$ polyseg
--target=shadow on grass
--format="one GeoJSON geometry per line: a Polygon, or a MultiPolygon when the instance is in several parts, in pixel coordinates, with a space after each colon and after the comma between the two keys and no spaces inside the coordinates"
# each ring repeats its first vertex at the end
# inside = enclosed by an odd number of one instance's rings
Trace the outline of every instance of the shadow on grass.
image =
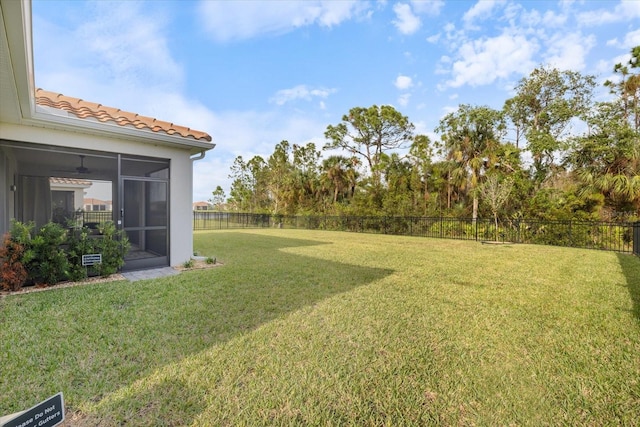
{"type": "Polygon", "coordinates": [[[626,254],[618,254],[619,263],[625,276],[629,292],[633,302],[633,312],[640,323],[640,257],[626,254]]]}
{"type": "MultiPolygon", "coordinates": [[[[106,419],[85,413],[87,424],[115,425],[127,421],[127,413],[154,412],[147,405],[160,397],[180,399],[182,394],[193,395],[183,383],[161,383],[150,385],[144,396],[117,398],[118,391],[147,378],[155,371],[254,330],[264,324],[322,300],[391,275],[392,270],[357,266],[287,253],[279,249],[323,244],[323,242],[229,232],[198,236],[197,249],[204,254],[214,253],[225,265],[221,268],[186,272],[167,278],[130,283],[105,284],[23,296],[15,299],[15,311],[8,300],[4,307],[7,323],[25,321],[19,316],[29,314],[29,325],[22,325],[18,334],[28,339],[13,340],[9,350],[0,345],[0,351],[11,351],[18,359],[27,361],[3,368],[9,370],[7,377],[19,382],[25,373],[42,381],[25,380],[39,385],[15,389],[14,395],[27,399],[16,407],[0,398],[0,414],[29,406],[51,390],[64,391],[66,403],[72,411],[82,411],[101,401],[107,405],[100,412],[106,419]],[[126,409],[122,405],[135,405],[126,409]]],[[[205,409],[200,398],[177,407],[183,410],[181,424],[191,424],[188,419],[205,409]]],[[[12,384],[0,382],[4,390],[12,390],[12,384]]]]}

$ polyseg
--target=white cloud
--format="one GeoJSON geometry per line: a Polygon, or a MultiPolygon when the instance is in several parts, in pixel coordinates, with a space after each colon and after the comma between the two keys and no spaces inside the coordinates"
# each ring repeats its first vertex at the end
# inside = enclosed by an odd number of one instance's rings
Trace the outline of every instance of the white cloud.
{"type": "Polygon", "coordinates": [[[225,111],[216,113],[209,117],[211,131],[217,146],[206,154],[204,159],[194,162],[194,200],[207,200],[217,185],[221,186],[228,195],[232,180],[228,178],[234,159],[241,155],[246,162],[256,155],[261,156],[266,160],[271,155],[276,144],[283,140],[287,140],[293,144],[305,145],[312,141],[319,149],[324,143],[324,132],[326,128],[326,124],[321,118],[304,115],[288,115],[284,116],[273,111],[225,111]]]}
{"type": "Polygon", "coordinates": [[[145,14],[138,3],[109,3],[97,2],[94,18],[79,27],[75,35],[101,65],[108,78],[119,84],[130,83],[132,79],[153,85],[168,82],[172,85],[181,84],[183,77],[182,67],[170,56],[166,31],[164,27],[165,21],[158,13],[140,20],[140,16],[145,14]]]}
{"type": "Polygon", "coordinates": [[[617,83],[620,81],[620,75],[613,72],[615,64],[627,64],[631,57],[630,53],[626,53],[606,60],[601,60],[597,63],[595,68],[596,72],[600,75],[599,79],[602,84],[607,80],[617,83]]]}
{"type": "Polygon", "coordinates": [[[406,107],[409,103],[410,97],[411,99],[411,94],[409,93],[403,93],[405,94],[401,94],[398,98],[398,104],[401,106],[406,107]]]}
{"type": "Polygon", "coordinates": [[[440,118],[441,119],[447,115],[451,113],[453,113],[459,110],[459,106],[443,106],[442,108],[442,112],[440,118]]]}
{"type": "Polygon", "coordinates": [[[630,49],[631,48],[640,45],[640,29],[634,31],[632,31],[626,34],[624,40],[623,45],[622,47],[630,49]]]}
{"type": "Polygon", "coordinates": [[[595,46],[596,42],[595,37],[591,35],[584,37],[579,33],[558,33],[549,40],[543,57],[546,63],[556,68],[563,70],[583,70],[585,67],[585,59],[589,51],[595,46]]]}
{"type": "Polygon", "coordinates": [[[544,15],[543,21],[545,26],[550,27],[560,27],[566,24],[568,17],[564,14],[557,14],[552,11],[547,11],[544,15]]]}
{"type": "Polygon", "coordinates": [[[498,0],[479,0],[476,4],[463,15],[463,21],[467,24],[472,24],[476,20],[483,20],[491,17],[492,14],[495,7],[505,2],[504,1],[498,0]]]}
{"type": "Polygon", "coordinates": [[[640,18],[640,2],[636,0],[622,0],[613,8],[609,7],[605,9],[596,10],[579,13],[577,18],[579,23],[585,26],[594,26],[627,21],[640,18]]]}
{"type": "Polygon", "coordinates": [[[141,11],[142,5],[134,2],[109,4],[97,1],[93,6],[92,14],[76,28],[66,28],[60,27],[41,16],[34,16],[34,53],[37,85],[46,89],[144,115],[154,116],[166,121],[173,115],[155,115],[161,106],[147,100],[160,93],[169,94],[180,92],[184,83],[184,72],[182,66],[170,56],[164,17],[157,12],[141,11]],[[140,19],[143,15],[150,19],[140,19]]]}
{"type": "Polygon", "coordinates": [[[606,43],[607,46],[618,46],[619,44],[619,42],[617,38],[612,38],[614,39],[607,40],[606,43]]]}
{"type": "Polygon", "coordinates": [[[453,79],[447,82],[448,87],[459,87],[466,84],[473,86],[491,84],[497,79],[504,79],[515,73],[520,74],[526,74],[536,65],[532,58],[538,49],[537,43],[533,40],[526,39],[523,35],[506,32],[496,37],[486,38],[465,42],[461,47],[458,53],[458,59],[452,65],[452,70],[453,79]]]}
{"type": "Polygon", "coordinates": [[[467,39],[467,35],[465,30],[457,30],[455,24],[451,23],[446,23],[443,28],[445,32],[446,40],[445,40],[448,45],[448,50],[457,50],[462,42],[463,42],[467,39]]]}
{"type": "Polygon", "coordinates": [[[305,85],[299,85],[292,88],[280,90],[269,100],[277,105],[283,105],[288,102],[294,101],[300,99],[309,101],[313,98],[319,98],[326,99],[331,94],[336,92],[336,89],[316,88],[318,89],[311,88],[305,85]]]}
{"type": "Polygon", "coordinates": [[[406,90],[412,87],[413,85],[412,78],[408,76],[400,75],[399,75],[394,82],[394,85],[397,89],[402,90],[406,90]]]}
{"type": "Polygon", "coordinates": [[[599,60],[596,64],[594,69],[597,74],[611,73],[612,67],[609,61],[607,60],[599,60]]]}
{"type": "Polygon", "coordinates": [[[441,10],[445,3],[444,0],[412,0],[411,3],[412,8],[415,13],[434,16],[439,14],[441,10]]]}
{"type": "Polygon", "coordinates": [[[413,14],[412,10],[410,5],[405,3],[399,3],[394,5],[393,9],[396,15],[397,19],[392,21],[398,30],[403,34],[407,35],[415,33],[419,29],[421,25],[421,21],[419,17],[413,14]]]}
{"type": "Polygon", "coordinates": [[[263,35],[276,35],[286,33],[301,27],[313,25],[319,25],[325,27],[332,27],[355,17],[365,16],[370,6],[368,2],[363,2],[355,0],[335,1],[295,1],[283,0],[281,1],[261,1],[257,2],[241,1],[201,1],[199,8],[201,23],[206,32],[216,41],[221,42],[247,39],[263,35]]]}
{"type": "Polygon", "coordinates": [[[536,30],[543,28],[558,28],[566,25],[568,18],[567,14],[557,13],[549,10],[543,13],[535,9],[530,10],[520,10],[520,13],[515,15],[513,18],[519,17],[519,21],[520,25],[536,30]]]}
{"type": "Polygon", "coordinates": [[[441,36],[440,32],[431,36],[427,37],[427,42],[434,44],[438,42],[441,36]]]}

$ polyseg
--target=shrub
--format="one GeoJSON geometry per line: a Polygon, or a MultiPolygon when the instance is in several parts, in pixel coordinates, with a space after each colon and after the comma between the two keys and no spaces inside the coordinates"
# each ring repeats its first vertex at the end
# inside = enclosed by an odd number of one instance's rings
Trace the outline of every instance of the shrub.
{"type": "Polygon", "coordinates": [[[53,285],[67,277],[68,261],[65,253],[61,246],[66,240],[67,232],[60,224],[49,222],[39,229],[37,234],[31,239],[29,248],[32,252],[32,258],[27,264],[27,270],[31,279],[38,283],[53,285]]]}
{"type": "Polygon", "coordinates": [[[27,282],[52,285],[66,279],[75,281],[84,279],[89,275],[109,275],[118,271],[124,264],[124,256],[131,246],[123,230],[117,230],[112,220],[97,226],[101,236],[91,237],[91,231],[88,227],[74,228],[69,232],[59,224],[51,222],[39,229],[37,233],[33,233],[33,223],[23,223],[13,220],[11,230],[5,238],[0,251],[0,277],[2,289],[17,290],[27,282]],[[82,266],[82,255],[102,253],[102,263],[91,266],[82,266]]]}
{"type": "Polygon", "coordinates": [[[95,249],[97,253],[102,253],[102,264],[95,266],[99,274],[104,276],[116,273],[124,264],[124,256],[130,248],[130,244],[125,232],[117,229],[113,221],[106,221],[98,225],[98,229],[102,237],[98,239],[95,249]]]}
{"type": "Polygon", "coordinates": [[[76,281],[84,279],[89,275],[97,275],[98,271],[92,266],[86,267],[82,265],[82,256],[88,254],[96,253],[96,239],[90,238],[91,230],[87,227],[72,229],[68,236],[67,247],[67,255],[69,263],[68,276],[69,280],[76,281]]]}
{"type": "Polygon", "coordinates": [[[11,222],[10,235],[12,241],[22,244],[26,248],[30,245],[34,226],[34,222],[25,223],[12,219],[11,222]]]}
{"type": "Polygon", "coordinates": [[[77,228],[70,232],[67,242],[67,256],[69,263],[68,274],[68,278],[73,281],[81,280],[89,276],[93,276],[98,275],[105,276],[116,273],[124,264],[124,256],[129,249],[130,245],[125,233],[121,230],[117,230],[113,221],[107,221],[97,225],[100,236],[92,236],[91,229],[87,227],[77,228]],[[82,259],[83,255],[92,254],[98,253],[102,255],[102,263],[89,266],[82,266],[82,259]]]}
{"type": "Polygon", "coordinates": [[[14,291],[20,290],[27,279],[28,275],[27,271],[22,262],[24,250],[24,245],[12,240],[10,234],[6,233],[3,237],[3,242],[0,248],[0,285],[3,290],[14,291]]]}

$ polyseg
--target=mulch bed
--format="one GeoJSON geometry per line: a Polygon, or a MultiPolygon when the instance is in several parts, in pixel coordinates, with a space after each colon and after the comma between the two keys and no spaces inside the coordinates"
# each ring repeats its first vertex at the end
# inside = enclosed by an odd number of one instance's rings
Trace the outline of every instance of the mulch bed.
{"type": "MultiPolygon", "coordinates": [[[[76,282],[63,282],[50,286],[44,285],[27,286],[17,291],[10,291],[0,290],[0,298],[10,295],[24,294],[62,288],[109,282],[124,280],[128,280],[121,274],[117,273],[107,276],[89,278],[85,280],[76,282]]],[[[172,267],[176,270],[183,271],[205,269],[215,268],[224,265],[218,261],[214,264],[207,263],[203,260],[194,260],[193,266],[188,268],[181,265],[172,267]]]]}
{"type": "Polygon", "coordinates": [[[8,295],[26,294],[28,293],[44,291],[54,289],[64,288],[92,284],[109,282],[123,280],[127,280],[120,274],[118,273],[107,276],[90,278],[82,281],[72,282],[71,281],[63,282],[53,285],[36,285],[24,287],[17,291],[10,291],[0,290],[0,297],[4,297],[8,295]]]}

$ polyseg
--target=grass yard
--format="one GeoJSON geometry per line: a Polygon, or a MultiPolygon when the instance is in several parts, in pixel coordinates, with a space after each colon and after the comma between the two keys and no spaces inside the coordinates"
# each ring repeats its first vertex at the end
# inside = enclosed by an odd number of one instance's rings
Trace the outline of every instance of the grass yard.
{"type": "Polygon", "coordinates": [[[130,426],[383,425],[640,425],[640,258],[608,252],[530,245],[494,246],[462,241],[301,230],[244,230],[195,233],[196,250],[202,255],[214,256],[226,265],[208,270],[188,271],[172,277],[138,282],[113,282],[0,298],[0,416],[26,408],[63,390],[69,426],[130,426]]]}

